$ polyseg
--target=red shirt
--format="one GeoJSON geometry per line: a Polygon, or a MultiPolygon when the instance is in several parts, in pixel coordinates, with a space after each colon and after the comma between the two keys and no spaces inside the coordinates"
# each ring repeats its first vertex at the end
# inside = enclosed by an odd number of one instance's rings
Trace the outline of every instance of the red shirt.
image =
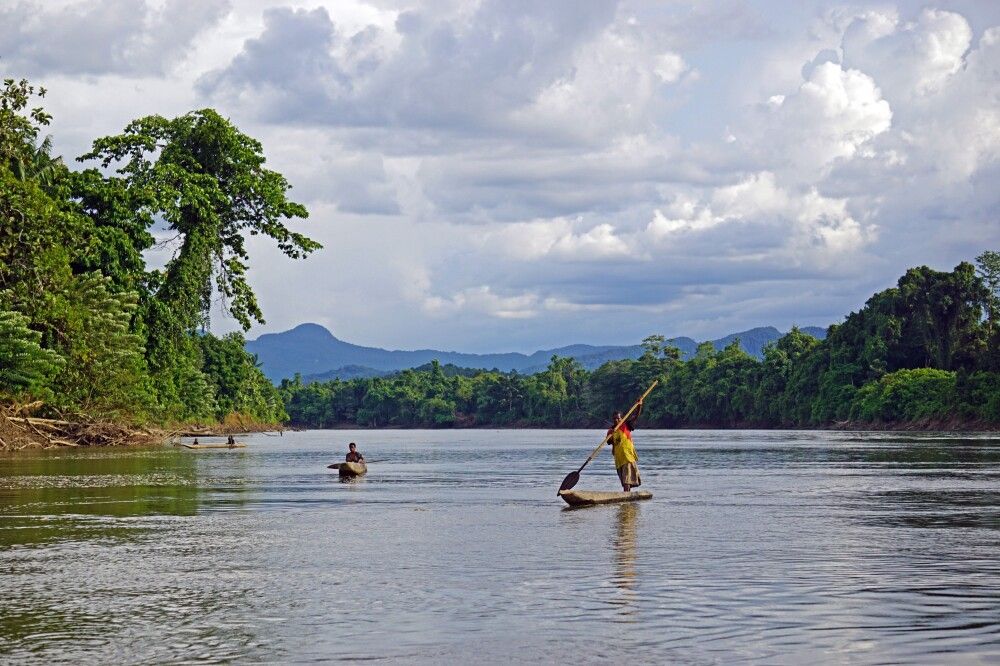
{"type": "MultiPolygon", "coordinates": [[[[618,430],[623,433],[624,433],[627,438],[631,439],[631,431],[627,423],[622,423],[618,430]]],[[[614,427],[610,428],[612,429],[608,429],[607,434],[610,435],[614,431],[614,427]]]]}

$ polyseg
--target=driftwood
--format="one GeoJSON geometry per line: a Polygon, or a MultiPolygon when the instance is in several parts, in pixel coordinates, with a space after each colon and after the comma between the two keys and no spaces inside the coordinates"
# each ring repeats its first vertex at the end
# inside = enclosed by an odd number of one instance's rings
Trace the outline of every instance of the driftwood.
{"type": "Polygon", "coordinates": [[[223,437],[232,434],[281,430],[281,425],[256,422],[240,414],[229,414],[222,423],[209,425],[191,424],[178,425],[172,428],[146,428],[96,419],[84,414],[65,415],[46,405],[46,413],[61,418],[46,418],[31,416],[44,406],[41,401],[28,404],[0,404],[0,451],[33,448],[145,445],[173,442],[179,443],[181,437],[223,437]]]}
{"type": "Polygon", "coordinates": [[[163,434],[146,429],[100,421],[81,416],[73,420],[54,419],[26,416],[33,406],[14,406],[0,410],[0,446],[6,449],[18,450],[31,447],[38,448],[133,445],[154,443],[163,440],[163,434]]]}

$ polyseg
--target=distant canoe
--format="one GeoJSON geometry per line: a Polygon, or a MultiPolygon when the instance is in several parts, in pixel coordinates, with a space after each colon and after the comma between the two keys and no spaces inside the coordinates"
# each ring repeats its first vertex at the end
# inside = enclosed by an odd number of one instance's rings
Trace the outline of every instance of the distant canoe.
{"type": "Polygon", "coordinates": [[[183,443],[182,446],[189,449],[217,449],[240,448],[246,448],[246,443],[237,443],[232,445],[224,443],[200,444],[191,444],[183,443]]]}
{"type": "Polygon", "coordinates": [[[571,506],[588,506],[592,505],[646,500],[652,498],[652,493],[646,491],[624,492],[607,492],[564,490],[559,492],[559,496],[571,506]]]}
{"type": "Polygon", "coordinates": [[[327,466],[331,469],[338,469],[340,477],[349,478],[357,477],[367,473],[367,466],[365,463],[345,462],[327,466]]]}

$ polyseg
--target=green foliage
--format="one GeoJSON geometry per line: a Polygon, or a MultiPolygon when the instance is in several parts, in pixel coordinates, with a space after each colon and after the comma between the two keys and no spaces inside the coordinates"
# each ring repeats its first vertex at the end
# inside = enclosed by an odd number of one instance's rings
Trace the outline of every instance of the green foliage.
{"type": "Polygon", "coordinates": [[[956,417],[978,419],[991,423],[1000,423],[1000,373],[981,371],[971,373],[957,372],[956,384],[957,402],[956,417]]]}
{"type": "Polygon", "coordinates": [[[992,251],[985,251],[976,258],[977,266],[977,274],[985,287],[983,304],[987,313],[987,323],[985,335],[985,345],[980,366],[995,372],[1000,371],[1000,314],[1000,252],[992,251]]]}
{"type": "Polygon", "coordinates": [[[44,397],[50,409],[118,420],[214,420],[233,412],[266,423],[287,417],[276,388],[265,379],[238,334],[221,339],[201,334],[214,288],[230,302],[230,311],[243,326],[264,319],[245,277],[249,266],[244,234],[267,234],[288,256],[301,257],[320,246],[285,226],[283,219],[308,215],[303,207],[285,198],[289,185],[279,173],[265,169],[262,147],[212,110],[204,110],[169,120],[154,115],[129,124],[122,135],[97,140],[85,159],[99,159],[103,167],[118,167],[111,177],[94,168],[72,173],[51,151],[51,138],[38,139],[51,117],[40,107],[30,107],[37,91],[26,81],[5,80],[0,94],[0,392],[10,398],[23,394],[44,397]],[[181,247],[164,271],[147,271],[142,252],[153,247],[152,224],[162,221],[175,231],[181,247]]]}
{"type": "Polygon", "coordinates": [[[63,360],[54,352],[40,347],[39,342],[41,337],[39,333],[28,328],[28,318],[15,312],[0,310],[0,396],[18,397],[44,387],[51,378],[63,366],[63,360]]]}
{"type": "Polygon", "coordinates": [[[7,168],[0,168],[0,290],[11,291],[18,297],[36,296],[51,285],[53,274],[60,274],[70,269],[72,253],[80,239],[87,239],[89,231],[86,220],[67,211],[48,195],[36,182],[19,180],[7,168]]]}
{"type": "Polygon", "coordinates": [[[216,417],[220,419],[231,413],[251,414],[261,421],[278,422],[288,419],[279,392],[263,374],[256,363],[256,358],[246,352],[244,348],[245,340],[241,334],[232,333],[221,338],[206,333],[198,338],[202,352],[204,372],[215,389],[216,417]]]}
{"type": "Polygon", "coordinates": [[[878,380],[867,384],[857,391],[851,411],[851,418],[865,422],[906,422],[946,418],[954,412],[956,393],[956,373],[932,368],[920,368],[909,370],[901,370],[885,375],[878,380]]]}
{"type": "MultiPolygon", "coordinates": [[[[800,331],[796,326],[791,331],[773,344],[765,348],[754,395],[754,421],[761,424],[787,425],[795,421],[790,415],[795,408],[794,395],[788,390],[794,369],[802,367],[802,358],[813,351],[819,343],[817,339],[800,331]]],[[[803,377],[796,377],[801,382],[803,377]]]]}
{"type": "Polygon", "coordinates": [[[317,242],[288,229],[281,219],[309,216],[304,207],[285,198],[290,185],[280,173],[266,169],[261,143],[243,133],[212,109],[204,109],[169,120],[160,116],[149,116],[132,121],[120,135],[100,138],[80,160],[99,160],[103,167],[117,166],[118,187],[123,187],[130,201],[142,203],[144,215],[159,217],[184,240],[180,252],[169,264],[158,297],[169,304],[179,322],[191,330],[204,323],[210,304],[213,276],[217,290],[229,301],[229,312],[247,330],[253,321],[264,322],[256,297],[245,278],[248,268],[244,234],[264,234],[277,241],[278,247],[291,258],[300,258],[321,247],[317,242]]]}
{"type": "Polygon", "coordinates": [[[0,163],[13,171],[16,164],[25,162],[35,147],[35,142],[40,132],[40,128],[49,124],[52,118],[41,106],[29,108],[33,97],[43,98],[46,93],[44,88],[37,89],[24,79],[18,80],[8,78],[3,80],[3,86],[0,90],[0,163]]]}
{"type": "Polygon", "coordinates": [[[38,313],[39,321],[45,325],[50,347],[59,353],[66,362],[64,369],[53,379],[54,404],[58,407],[107,418],[124,419],[146,418],[155,408],[154,393],[146,368],[142,339],[130,330],[129,323],[136,306],[137,297],[133,292],[114,293],[110,288],[110,280],[97,273],[88,273],[72,277],[63,288],[46,299],[46,308],[38,313]]]}

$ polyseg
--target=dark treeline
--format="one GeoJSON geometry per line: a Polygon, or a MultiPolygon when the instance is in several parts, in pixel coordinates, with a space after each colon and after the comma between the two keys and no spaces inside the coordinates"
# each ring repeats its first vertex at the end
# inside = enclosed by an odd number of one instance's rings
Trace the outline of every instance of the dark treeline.
{"type": "Polygon", "coordinates": [[[1000,282],[1000,253],[984,252],[977,260],[979,268],[964,262],[948,273],[922,267],[909,270],[894,287],[872,296],[862,309],[831,328],[823,342],[795,329],[767,348],[761,361],[746,353],[735,343],[717,352],[711,343],[703,343],[688,362],[659,335],[646,338],[642,358],[610,362],[589,373],[572,359],[553,357],[546,371],[532,375],[431,366],[386,377],[304,384],[299,377],[283,381],[280,388],[291,423],[302,426],[433,427],[505,426],[596,427],[607,423],[612,409],[628,406],[655,378],[661,382],[644,411],[643,423],[650,427],[794,427],[827,426],[842,422],[877,425],[1000,425],[1000,327],[997,323],[1000,282]]]}
{"type": "Polygon", "coordinates": [[[320,246],[285,227],[284,219],[308,215],[303,207],[285,198],[289,185],[281,174],[265,169],[262,146],[209,108],[172,119],[152,115],[130,122],[120,135],[96,139],[90,152],[77,159],[89,168],[73,170],[51,152],[51,140],[40,136],[51,117],[35,102],[45,94],[22,80],[6,79],[0,94],[0,404],[31,405],[35,413],[135,422],[215,421],[237,414],[241,420],[275,423],[287,418],[279,395],[244,349],[243,335],[214,336],[205,332],[213,298],[223,298],[228,311],[247,331],[252,321],[264,321],[253,292],[245,279],[248,259],[243,235],[262,234],[274,239],[284,254],[297,259],[320,246]],[[173,256],[161,270],[148,267],[142,254],[155,246],[154,228],[169,234],[173,256]]]}

